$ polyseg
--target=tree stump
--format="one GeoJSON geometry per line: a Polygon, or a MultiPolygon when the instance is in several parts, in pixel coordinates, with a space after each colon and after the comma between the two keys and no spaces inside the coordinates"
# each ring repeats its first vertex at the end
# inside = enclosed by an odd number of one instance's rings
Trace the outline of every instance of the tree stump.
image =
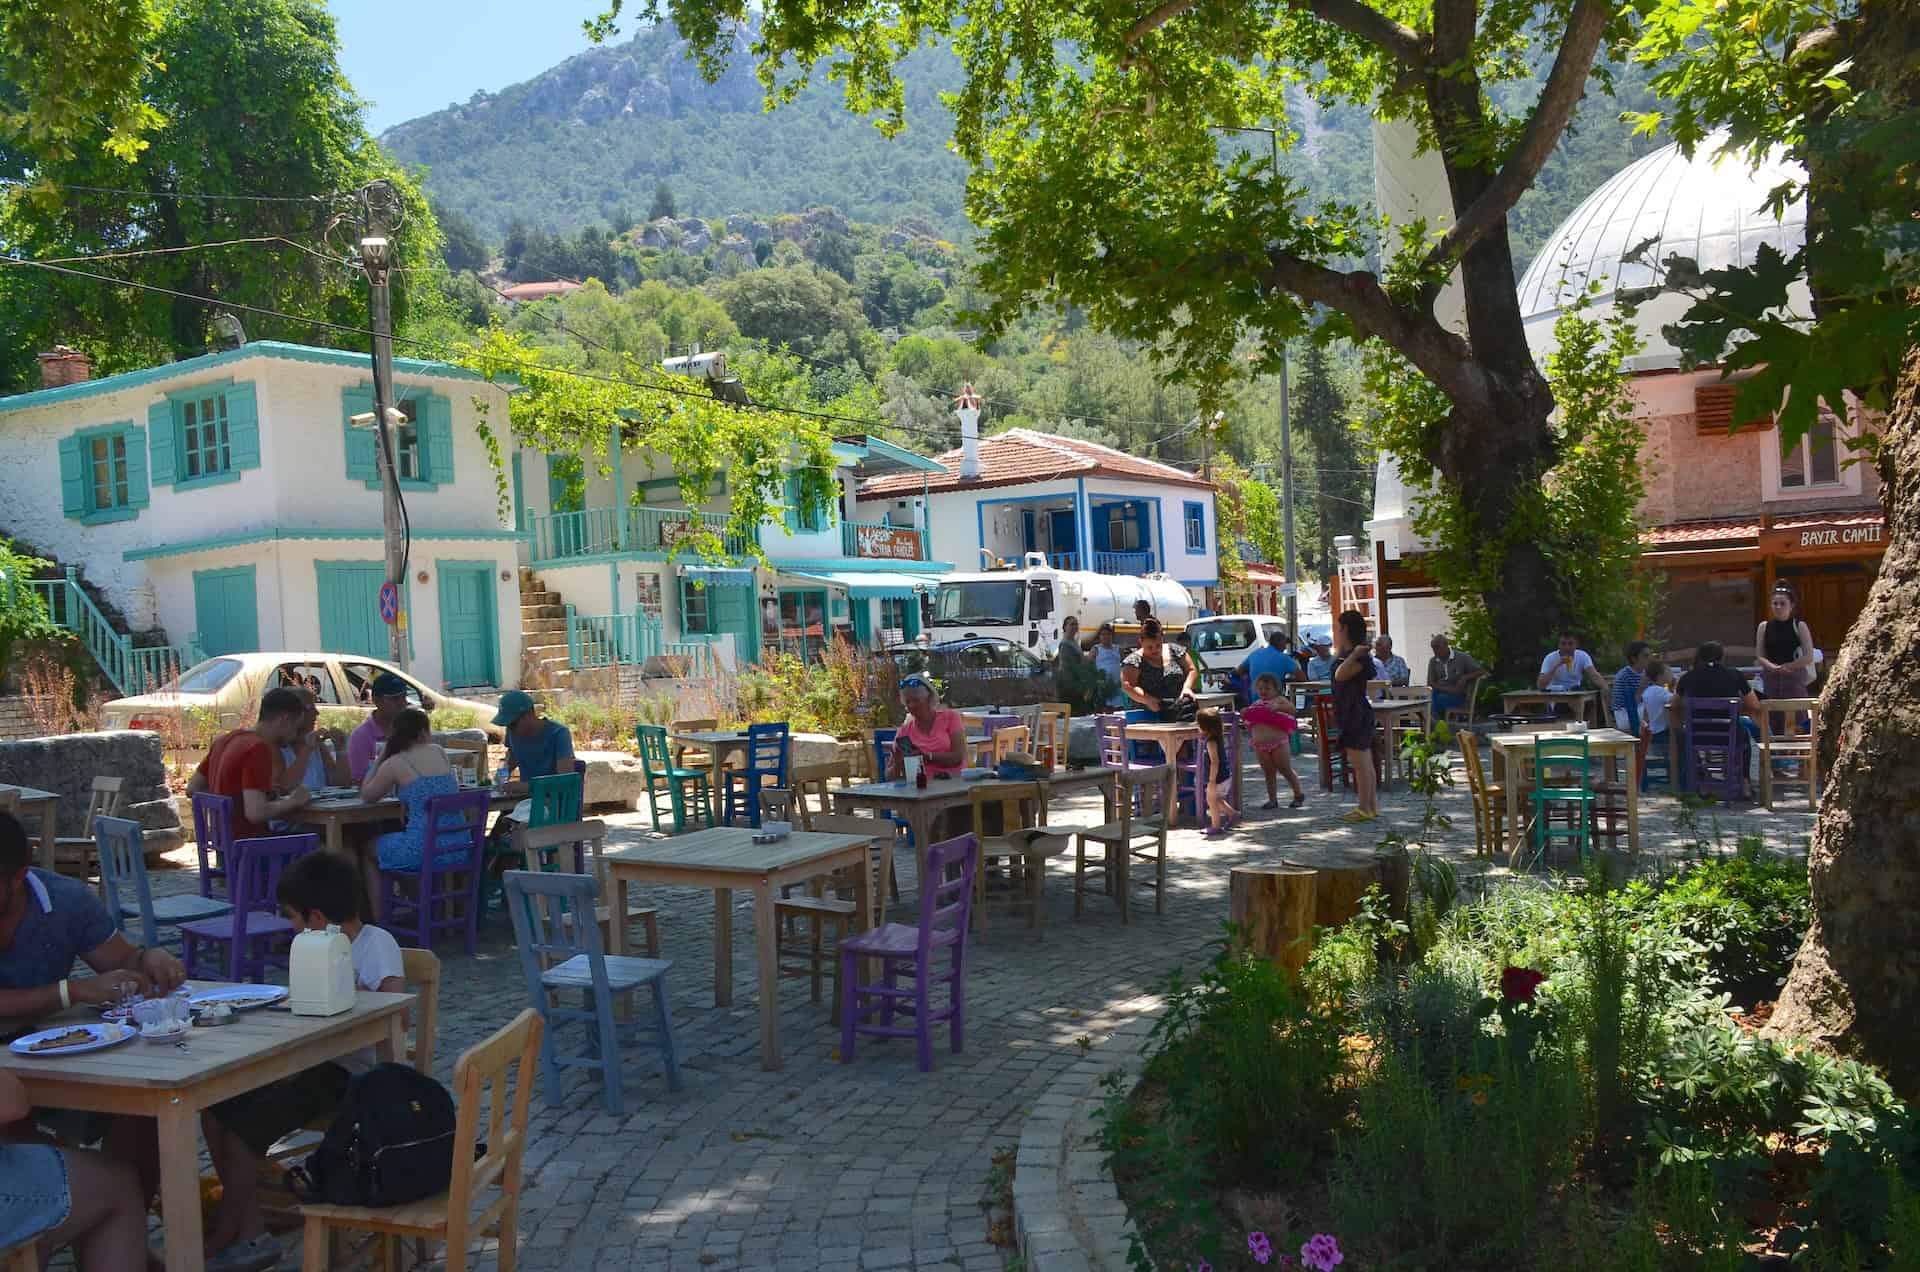
{"type": "Polygon", "coordinates": [[[1233,867],[1230,873],[1230,919],[1239,929],[1240,946],[1296,974],[1304,965],[1312,948],[1315,872],[1283,865],[1233,867]]]}
{"type": "Polygon", "coordinates": [[[1410,863],[1404,854],[1383,853],[1373,849],[1326,846],[1297,845],[1283,860],[1284,865],[1314,872],[1314,925],[1322,927],[1341,927],[1360,912],[1360,901],[1369,886],[1379,884],[1388,899],[1391,913],[1396,919],[1406,917],[1410,888],[1410,863]]]}

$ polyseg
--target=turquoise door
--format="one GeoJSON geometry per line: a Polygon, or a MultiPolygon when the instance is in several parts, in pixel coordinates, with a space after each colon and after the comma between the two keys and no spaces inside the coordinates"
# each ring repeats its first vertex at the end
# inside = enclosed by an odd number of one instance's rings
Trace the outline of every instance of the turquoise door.
{"type": "Polygon", "coordinates": [[[710,605],[713,618],[713,629],[716,634],[730,633],[734,636],[736,659],[743,665],[757,662],[759,658],[759,626],[754,589],[749,586],[716,586],[711,589],[710,605]]]}
{"type": "Polygon", "coordinates": [[[498,683],[498,643],[496,637],[496,605],[492,562],[438,562],[440,619],[443,679],[450,689],[498,683]]]}
{"type": "Polygon", "coordinates": [[[852,609],[851,621],[855,642],[863,647],[871,648],[874,644],[871,618],[872,602],[864,599],[855,599],[851,601],[852,609]]]}
{"type": "Polygon", "coordinates": [[[319,561],[315,563],[321,645],[326,652],[384,658],[390,653],[389,633],[378,612],[379,593],[386,576],[383,562],[354,561],[319,561]]]}
{"type": "Polygon", "coordinates": [[[255,566],[249,566],[200,571],[193,573],[196,625],[200,641],[208,656],[259,651],[255,566]]]}

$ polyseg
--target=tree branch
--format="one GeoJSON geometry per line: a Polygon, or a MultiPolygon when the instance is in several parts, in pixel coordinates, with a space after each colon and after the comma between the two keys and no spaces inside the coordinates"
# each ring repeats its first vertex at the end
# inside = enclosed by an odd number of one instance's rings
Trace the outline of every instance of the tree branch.
{"type": "Polygon", "coordinates": [[[1435,0],[1433,23],[1433,63],[1441,69],[1465,61],[1471,54],[1473,41],[1477,31],[1477,9],[1474,0],[1435,0]]]}
{"type": "Polygon", "coordinates": [[[1419,312],[1393,301],[1374,275],[1364,271],[1342,272],[1278,249],[1269,249],[1264,284],[1335,310],[1349,317],[1363,333],[1384,340],[1438,385],[1456,405],[1484,403],[1488,396],[1486,377],[1465,340],[1436,321],[1429,313],[1419,312]]]}
{"type": "MultiPolygon", "coordinates": [[[[1291,8],[1308,10],[1323,21],[1378,47],[1410,68],[1424,67],[1427,60],[1423,39],[1415,30],[1395,21],[1358,0],[1286,0],[1291,8]]],[[[1133,24],[1126,33],[1123,43],[1131,45],[1194,6],[1199,0],[1165,0],[1133,24]]]]}
{"type": "Polygon", "coordinates": [[[1124,44],[1131,45],[1193,6],[1198,0],[1162,0],[1164,1],[1130,27],[1123,40],[1124,44]]]}
{"type": "Polygon", "coordinates": [[[1578,0],[1551,72],[1522,134],[1503,166],[1428,255],[1427,265],[1449,269],[1492,227],[1502,220],[1539,173],[1556,146],[1584,90],[1586,80],[1614,9],[1600,0],[1578,0]]]}

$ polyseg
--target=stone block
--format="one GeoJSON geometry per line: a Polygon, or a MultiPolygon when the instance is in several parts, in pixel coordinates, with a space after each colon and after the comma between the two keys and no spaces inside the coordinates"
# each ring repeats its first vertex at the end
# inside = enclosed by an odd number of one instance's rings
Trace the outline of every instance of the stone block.
{"type": "Polygon", "coordinates": [[[619,805],[629,809],[638,808],[644,791],[644,771],[638,756],[616,751],[576,751],[576,758],[585,762],[583,804],[588,809],[611,805],[619,805]]]}
{"type": "Polygon", "coordinates": [[[155,832],[179,828],[178,815],[172,816],[160,737],[152,732],[117,730],[0,742],[0,783],[33,787],[60,795],[56,823],[60,836],[80,836],[90,833],[85,821],[95,776],[121,776],[125,806],[142,809],[141,822],[155,832]]]}

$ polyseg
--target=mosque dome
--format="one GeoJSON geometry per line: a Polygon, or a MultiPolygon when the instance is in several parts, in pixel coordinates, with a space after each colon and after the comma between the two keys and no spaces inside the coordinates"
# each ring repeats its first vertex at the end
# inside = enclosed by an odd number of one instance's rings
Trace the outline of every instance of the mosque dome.
{"type": "MultiPolygon", "coordinates": [[[[1633,162],[1599,187],[1563,222],[1535,256],[1519,286],[1519,301],[1530,344],[1538,354],[1551,342],[1552,321],[1591,284],[1598,285],[1590,300],[1590,313],[1606,314],[1620,289],[1646,287],[1655,281],[1651,266],[1622,259],[1644,240],[1657,240],[1645,257],[1658,262],[1673,254],[1693,258],[1702,269],[1751,265],[1764,242],[1790,255],[1805,239],[1805,199],[1788,204],[1778,220],[1767,205],[1770,193],[1782,184],[1806,180],[1801,166],[1776,153],[1755,166],[1741,153],[1719,154],[1726,135],[1715,134],[1701,141],[1689,159],[1673,144],[1633,162]]],[[[1689,301],[1666,294],[1642,307],[1637,323],[1652,359],[1671,358],[1673,353],[1658,328],[1675,320],[1689,301]]]]}

